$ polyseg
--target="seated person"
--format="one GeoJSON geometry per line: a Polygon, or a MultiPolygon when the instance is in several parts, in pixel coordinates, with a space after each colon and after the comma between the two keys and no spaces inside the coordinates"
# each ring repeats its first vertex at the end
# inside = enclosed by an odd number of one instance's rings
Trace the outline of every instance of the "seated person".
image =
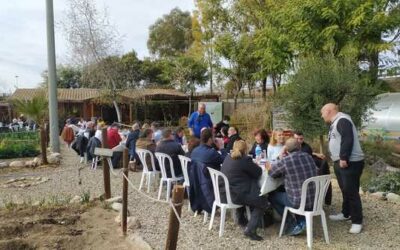
{"type": "Polygon", "coordinates": [[[269,137],[266,130],[265,129],[261,129],[259,130],[258,130],[254,133],[255,141],[250,151],[249,152],[253,157],[254,159],[255,155],[256,157],[255,150],[258,144],[260,146],[262,151],[266,150],[265,151],[267,152],[268,145],[269,141],[269,137]]]}
{"type": "MultiPolygon", "coordinates": [[[[156,170],[160,170],[158,162],[154,155],[156,149],[156,145],[152,138],[153,138],[153,130],[149,128],[141,132],[137,141],[136,142],[136,148],[139,149],[144,149],[148,150],[153,154],[154,162],[156,170]]],[[[150,157],[147,154],[146,158],[146,162],[150,172],[151,170],[152,172],[152,166],[150,157]]]]}
{"type": "Polygon", "coordinates": [[[140,133],[140,127],[139,123],[134,123],[132,127],[132,129],[129,133],[126,142],[126,147],[128,147],[129,151],[129,155],[130,161],[138,160],[138,157],[135,150],[136,150],[136,143],[139,137],[140,133]]]}
{"type": "Polygon", "coordinates": [[[188,152],[184,155],[189,158],[191,157],[191,155],[192,151],[198,146],[200,145],[200,141],[197,137],[191,136],[188,141],[187,148],[188,146],[188,152]]]}
{"type": "MultiPolygon", "coordinates": [[[[119,133],[119,127],[118,123],[113,123],[107,130],[107,139],[109,148],[111,149],[119,145],[119,144],[122,140],[122,139],[119,133]]],[[[118,168],[123,167],[120,165],[120,161],[122,157],[122,152],[118,151],[114,151],[112,157],[111,157],[113,168],[118,168]]]]}
{"type": "MultiPolygon", "coordinates": [[[[212,133],[211,129],[206,129],[201,132],[200,141],[200,145],[193,149],[191,156],[191,162],[189,170],[190,187],[189,192],[190,204],[193,211],[200,212],[204,210],[209,213],[211,213],[212,207],[214,200],[213,185],[207,167],[210,167],[219,170],[226,154],[221,154],[212,147],[213,141],[212,133]]],[[[222,145],[218,145],[219,148],[222,148],[222,145]]]]}
{"type": "Polygon", "coordinates": [[[183,127],[179,127],[175,130],[174,137],[175,141],[179,143],[180,145],[184,145],[186,140],[184,135],[184,131],[183,127]]]}
{"type": "Polygon", "coordinates": [[[221,172],[225,174],[229,181],[231,197],[233,203],[240,205],[250,206],[252,209],[250,220],[247,224],[243,234],[253,240],[262,240],[262,238],[256,234],[256,230],[259,220],[263,218],[264,211],[268,208],[269,204],[268,200],[266,196],[259,196],[260,192],[260,189],[258,185],[258,180],[262,174],[262,168],[255,164],[251,158],[252,157],[247,156],[247,146],[246,142],[242,140],[237,140],[233,146],[233,151],[231,155],[226,157],[221,168],[221,172]]]}
{"type": "Polygon", "coordinates": [[[228,129],[228,133],[229,141],[225,148],[226,152],[229,154],[231,149],[232,151],[234,142],[238,140],[242,140],[239,135],[239,132],[237,128],[235,127],[231,127],[228,129]]]}
{"type": "MultiPolygon", "coordinates": [[[[296,139],[291,138],[286,141],[285,145],[288,155],[282,159],[271,163],[267,163],[266,166],[269,175],[274,178],[279,177],[284,177],[285,188],[286,192],[275,191],[269,194],[269,199],[272,205],[280,215],[283,215],[285,205],[286,206],[297,208],[300,206],[302,185],[304,181],[311,177],[317,176],[317,169],[313,159],[309,154],[302,152],[296,139]]],[[[290,235],[297,235],[304,231],[306,226],[304,216],[300,216],[296,215],[296,223],[293,228],[289,232],[290,235]]],[[[307,191],[306,210],[312,210],[315,192],[315,188],[314,185],[309,185],[307,191]]]]}
{"type": "Polygon", "coordinates": [[[224,148],[226,148],[229,142],[228,132],[229,128],[230,127],[225,126],[221,128],[221,134],[224,144],[224,148]]]}
{"type": "MultiPolygon", "coordinates": [[[[178,155],[185,155],[185,153],[182,148],[180,144],[175,141],[173,135],[172,130],[168,128],[167,128],[162,131],[162,138],[160,142],[158,144],[156,148],[156,152],[164,153],[168,155],[172,158],[174,172],[176,177],[184,175],[183,174],[182,169],[178,155]]],[[[167,174],[167,177],[172,177],[169,162],[167,159],[165,162],[165,166],[167,174]]]]}
{"type": "Polygon", "coordinates": [[[285,138],[282,130],[278,129],[273,131],[272,136],[270,142],[268,146],[267,153],[267,157],[269,161],[275,160],[279,158],[284,150],[285,138]]]}
{"type": "Polygon", "coordinates": [[[214,133],[217,138],[222,138],[221,129],[224,127],[228,127],[229,129],[230,116],[226,115],[222,118],[224,119],[218,123],[214,126],[214,133]]]}

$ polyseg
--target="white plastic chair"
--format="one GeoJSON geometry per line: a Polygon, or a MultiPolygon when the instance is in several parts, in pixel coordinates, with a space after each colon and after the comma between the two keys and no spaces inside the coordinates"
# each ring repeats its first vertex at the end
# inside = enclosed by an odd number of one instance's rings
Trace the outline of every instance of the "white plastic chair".
{"type": "MultiPolygon", "coordinates": [[[[187,193],[189,197],[189,192],[190,182],[188,172],[188,163],[191,162],[191,159],[185,156],[179,155],[178,155],[182,168],[183,175],[184,179],[184,181],[183,185],[187,193]]],[[[189,200],[188,211],[190,211],[190,202],[189,200]]]]}
{"type": "Polygon", "coordinates": [[[313,217],[320,215],[325,239],[326,243],[329,244],[329,239],[327,226],[326,217],[323,207],[325,196],[331,180],[331,175],[324,175],[312,177],[306,180],[302,185],[302,191],[301,196],[300,207],[297,209],[290,207],[285,207],[280,230],[279,237],[283,236],[282,235],[288,211],[292,212],[292,213],[305,216],[306,220],[307,238],[307,244],[308,248],[312,249],[313,231],[313,217]],[[305,211],[305,207],[307,194],[307,188],[310,183],[314,183],[315,189],[315,195],[313,207],[313,211],[305,211]]]}
{"type": "Polygon", "coordinates": [[[169,201],[170,197],[169,197],[171,192],[172,184],[172,183],[177,182],[183,180],[183,177],[177,177],[174,170],[172,158],[168,155],[163,153],[157,152],[156,151],[155,155],[159,163],[162,177],[161,176],[160,183],[158,197],[159,201],[160,200],[162,191],[163,183],[164,181],[167,182],[167,187],[166,200],[169,201]],[[167,177],[167,173],[165,165],[166,160],[170,161],[169,162],[171,177],[167,177]]]}
{"type": "MultiPolygon", "coordinates": [[[[220,224],[219,237],[223,236],[224,230],[226,211],[228,209],[236,209],[244,206],[242,205],[238,205],[233,203],[231,199],[230,191],[229,186],[229,182],[226,176],[221,172],[214,169],[208,167],[208,168],[211,178],[213,186],[214,193],[215,199],[213,204],[211,217],[210,221],[209,230],[213,229],[212,228],[217,206],[221,208],[221,217],[220,224]],[[226,195],[227,203],[222,203],[221,200],[220,194],[219,177],[223,178],[226,195]]],[[[248,207],[247,206],[246,208],[247,212],[247,213],[249,217],[250,211],[248,207]]]]}
{"type": "Polygon", "coordinates": [[[143,169],[142,175],[140,183],[139,188],[140,191],[142,187],[146,178],[147,182],[147,193],[149,193],[152,179],[154,176],[154,180],[159,175],[160,171],[156,170],[154,158],[152,152],[148,150],[144,149],[137,148],[136,151],[142,164],[143,168],[143,169]],[[153,170],[148,170],[150,169],[146,162],[147,156],[150,157],[151,163],[151,169],[153,170]]]}

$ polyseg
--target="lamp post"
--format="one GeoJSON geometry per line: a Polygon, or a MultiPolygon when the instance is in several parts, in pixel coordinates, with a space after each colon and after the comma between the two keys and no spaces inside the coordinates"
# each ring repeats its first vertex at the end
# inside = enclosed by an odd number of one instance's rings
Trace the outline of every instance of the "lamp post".
{"type": "Polygon", "coordinates": [[[50,144],[52,152],[60,152],[58,120],[58,108],[57,93],[56,70],[55,45],[54,30],[54,21],[53,4],[53,0],[46,0],[46,12],[47,34],[47,45],[48,67],[48,88],[49,110],[50,136],[50,144]]]}

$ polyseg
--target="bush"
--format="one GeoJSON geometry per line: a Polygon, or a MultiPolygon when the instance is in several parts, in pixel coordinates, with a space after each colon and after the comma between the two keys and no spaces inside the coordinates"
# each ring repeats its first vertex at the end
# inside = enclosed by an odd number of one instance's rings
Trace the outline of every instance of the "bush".
{"type": "Polygon", "coordinates": [[[400,194],[400,173],[389,173],[375,178],[369,183],[367,187],[369,192],[375,192],[379,191],[384,192],[390,192],[400,194]]]}
{"type": "Polygon", "coordinates": [[[400,163],[398,158],[392,155],[392,154],[395,150],[394,144],[390,142],[382,142],[364,141],[366,142],[362,142],[362,148],[364,152],[366,157],[366,161],[369,165],[373,164],[380,158],[382,158],[387,164],[392,166],[395,167],[400,167],[400,163]]]}
{"type": "Polygon", "coordinates": [[[9,139],[5,139],[1,141],[0,146],[0,159],[18,158],[27,157],[32,157],[36,156],[40,153],[39,149],[39,145],[37,142],[33,141],[14,141],[9,139]]]}

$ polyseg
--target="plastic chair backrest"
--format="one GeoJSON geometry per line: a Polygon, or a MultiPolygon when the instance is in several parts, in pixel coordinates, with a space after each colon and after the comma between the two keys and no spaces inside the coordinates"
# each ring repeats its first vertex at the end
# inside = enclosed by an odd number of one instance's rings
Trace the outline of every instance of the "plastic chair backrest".
{"type": "Polygon", "coordinates": [[[308,186],[312,183],[314,183],[315,190],[315,194],[313,206],[313,211],[318,211],[322,210],[326,193],[328,189],[331,180],[331,176],[329,175],[320,175],[322,176],[318,176],[312,177],[304,181],[302,185],[301,200],[299,210],[304,211],[305,211],[305,207],[307,194],[307,190],[308,186]]]}
{"type": "Polygon", "coordinates": [[[220,177],[221,177],[224,183],[225,188],[226,198],[227,204],[233,204],[233,201],[232,203],[231,198],[229,186],[229,182],[226,176],[221,172],[212,168],[208,167],[207,167],[209,171],[213,186],[215,201],[218,205],[222,204],[221,199],[220,189],[219,182],[220,177]]]}
{"type": "Polygon", "coordinates": [[[190,186],[190,182],[188,172],[188,163],[191,162],[191,159],[185,156],[179,155],[178,155],[182,168],[182,170],[184,177],[185,186],[190,186]]]}
{"type": "Polygon", "coordinates": [[[165,166],[165,160],[168,160],[169,162],[170,169],[171,175],[172,178],[176,178],[175,174],[174,169],[172,158],[168,155],[164,153],[156,152],[155,155],[159,163],[161,171],[162,177],[163,179],[167,179],[168,178],[167,173],[165,166]]]}
{"type": "Polygon", "coordinates": [[[152,172],[157,171],[155,167],[155,164],[153,155],[151,151],[145,149],[141,149],[137,148],[136,151],[143,166],[144,173],[145,172],[152,172]],[[149,170],[149,166],[147,164],[147,160],[146,162],[147,156],[151,158],[152,171],[149,170]]]}

